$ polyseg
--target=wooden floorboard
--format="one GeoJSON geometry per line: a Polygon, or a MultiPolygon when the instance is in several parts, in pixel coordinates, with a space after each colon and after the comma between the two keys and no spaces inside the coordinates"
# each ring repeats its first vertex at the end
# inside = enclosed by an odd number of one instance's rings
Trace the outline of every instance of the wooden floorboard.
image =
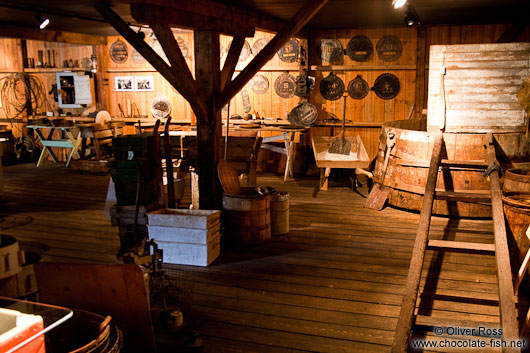
{"type": "MultiPolygon", "coordinates": [[[[267,185],[290,192],[290,233],[258,246],[238,249],[224,249],[222,256],[209,267],[166,265],[172,270],[178,270],[190,291],[185,300],[191,324],[203,338],[205,353],[264,352],[390,352],[419,218],[419,214],[387,207],[380,212],[364,209],[363,204],[368,193],[365,186],[357,192],[332,181],[328,191],[315,192],[318,179],[290,180],[283,184],[281,175],[261,174],[258,179],[259,186],[267,185]]],[[[109,176],[73,174],[60,165],[48,164],[38,169],[29,164],[5,167],[4,172],[8,201],[0,205],[0,232],[18,237],[23,248],[41,253],[45,261],[114,263],[119,246],[118,230],[102,217],[109,176]]],[[[467,320],[491,326],[499,326],[499,317],[495,258],[484,255],[427,251],[420,287],[422,293],[417,304],[417,312],[437,318],[467,320]]],[[[433,217],[430,231],[433,239],[475,242],[485,244],[493,242],[492,220],[433,217]]],[[[185,194],[184,203],[189,203],[189,194],[185,194]]]]}

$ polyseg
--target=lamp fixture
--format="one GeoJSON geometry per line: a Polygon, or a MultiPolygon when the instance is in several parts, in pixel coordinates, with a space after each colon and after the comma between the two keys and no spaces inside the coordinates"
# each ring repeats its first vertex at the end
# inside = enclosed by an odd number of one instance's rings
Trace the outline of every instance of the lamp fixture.
{"type": "Polygon", "coordinates": [[[419,17],[414,8],[412,5],[409,5],[406,11],[404,20],[407,26],[410,27],[417,25],[420,25],[420,21],[419,17]]]}
{"type": "Polygon", "coordinates": [[[50,22],[49,18],[43,18],[41,13],[38,13],[37,16],[37,20],[39,24],[39,27],[41,30],[48,26],[48,25],[50,22]]]}
{"type": "Polygon", "coordinates": [[[407,3],[407,0],[392,0],[392,4],[395,9],[401,8],[403,6],[407,3]]]}

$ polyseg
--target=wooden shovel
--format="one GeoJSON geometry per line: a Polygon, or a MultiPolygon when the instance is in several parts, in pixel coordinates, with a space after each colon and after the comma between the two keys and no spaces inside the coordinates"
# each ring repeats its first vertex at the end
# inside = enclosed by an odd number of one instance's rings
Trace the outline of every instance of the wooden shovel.
{"type": "Polygon", "coordinates": [[[328,151],[330,153],[349,155],[351,151],[351,145],[350,141],[346,140],[345,137],[345,121],[346,101],[347,95],[344,95],[344,104],[342,124],[342,128],[341,137],[334,140],[331,146],[328,151]]]}
{"type": "Polygon", "coordinates": [[[391,151],[395,144],[394,137],[396,136],[392,133],[388,133],[386,143],[386,149],[384,162],[382,171],[381,184],[375,184],[370,193],[364,205],[365,208],[377,210],[381,210],[386,202],[390,189],[384,185],[384,181],[391,151]]]}

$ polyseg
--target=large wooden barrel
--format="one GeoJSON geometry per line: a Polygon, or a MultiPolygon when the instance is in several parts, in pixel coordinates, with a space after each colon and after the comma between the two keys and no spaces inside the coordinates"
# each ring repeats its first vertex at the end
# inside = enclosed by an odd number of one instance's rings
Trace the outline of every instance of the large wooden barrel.
{"type": "Polygon", "coordinates": [[[231,244],[242,245],[249,245],[258,244],[271,239],[270,211],[270,194],[261,195],[242,187],[243,191],[243,195],[235,195],[223,194],[223,210],[222,214],[223,234],[224,241],[231,244]]]}
{"type": "Polygon", "coordinates": [[[512,168],[507,170],[504,177],[503,190],[505,192],[530,192],[530,169],[512,168]]]}
{"type": "Polygon", "coordinates": [[[529,248],[530,243],[526,233],[530,224],[530,192],[523,193],[519,192],[506,192],[503,197],[504,211],[506,220],[508,241],[512,268],[512,272],[516,273],[518,270],[529,248]]]}
{"type": "MultiPolygon", "coordinates": [[[[382,128],[374,172],[374,182],[381,182],[387,133],[395,134],[395,145],[391,153],[384,183],[392,189],[389,195],[389,204],[401,208],[420,211],[434,142],[434,135],[426,131],[426,120],[401,120],[386,123],[382,128]]],[[[485,148],[486,140],[486,134],[453,133],[444,133],[445,148],[442,153],[442,158],[457,160],[466,160],[487,161],[487,153],[485,148]]],[[[489,183],[483,176],[483,170],[479,169],[473,170],[452,167],[443,169],[439,173],[436,191],[464,191],[482,193],[489,193],[489,183]]],[[[513,168],[513,163],[525,162],[530,160],[529,139],[522,133],[493,134],[499,146],[497,150],[497,157],[503,169],[513,168]]],[[[448,215],[459,217],[491,217],[491,206],[484,204],[436,200],[433,207],[433,214],[448,215]]]]}

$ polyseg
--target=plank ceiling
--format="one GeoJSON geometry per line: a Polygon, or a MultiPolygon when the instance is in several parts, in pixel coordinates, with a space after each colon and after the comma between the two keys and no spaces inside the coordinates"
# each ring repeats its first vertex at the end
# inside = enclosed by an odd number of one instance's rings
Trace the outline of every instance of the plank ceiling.
{"type": "MultiPolygon", "coordinates": [[[[112,27],[101,21],[101,17],[92,7],[93,0],[22,0],[14,1],[0,0],[0,22],[34,27],[38,27],[36,15],[39,11],[45,16],[52,19],[48,29],[104,35],[117,35],[112,27]]],[[[530,0],[410,0],[424,25],[452,24],[509,23],[530,23],[527,16],[530,8],[530,0]]],[[[404,26],[405,10],[394,10],[391,5],[391,0],[330,0],[324,7],[309,23],[307,27],[316,29],[337,28],[384,27],[404,26]]],[[[303,4],[306,0],[222,0],[222,2],[283,20],[289,19],[303,4]]],[[[133,22],[127,5],[117,5],[115,9],[125,20],[133,22]]]]}

